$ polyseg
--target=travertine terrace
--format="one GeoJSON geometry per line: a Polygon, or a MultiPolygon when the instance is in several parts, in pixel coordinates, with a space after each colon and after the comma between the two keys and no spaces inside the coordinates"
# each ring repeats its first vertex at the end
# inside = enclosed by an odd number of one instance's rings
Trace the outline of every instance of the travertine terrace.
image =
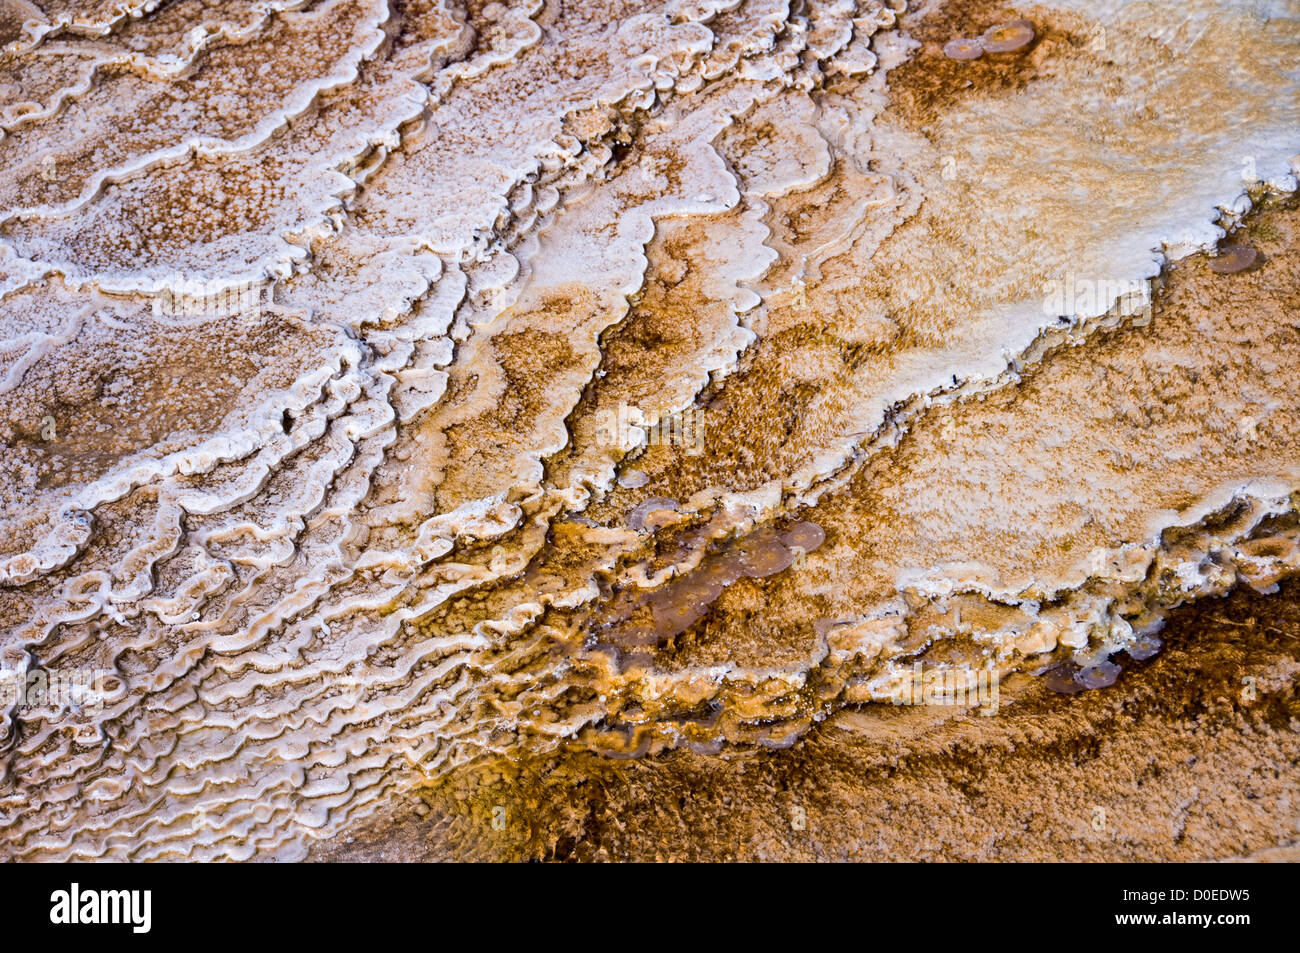
{"type": "Polygon", "coordinates": [[[674,0],[660,4],[570,0],[0,0],[0,670],[0,856],[13,859],[716,858],[1234,857],[1292,850],[1300,721],[1295,575],[1300,563],[1300,3],[1295,0],[674,0]],[[1002,685],[998,710],[916,705],[920,672],[1002,685]],[[1146,760],[1164,780],[1145,787],[1126,770],[1146,760]],[[95,676],[60,694],[52,680],[71,671],[95,676]],[[1097,804],[1114,804],[1110,828],[1089,827],[1097,804]]]}

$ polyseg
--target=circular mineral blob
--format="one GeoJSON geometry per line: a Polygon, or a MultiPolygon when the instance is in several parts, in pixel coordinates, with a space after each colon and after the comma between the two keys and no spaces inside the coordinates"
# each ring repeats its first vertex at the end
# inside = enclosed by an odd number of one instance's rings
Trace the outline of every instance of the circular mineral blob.
{"type": "Polygon", "coordinates": [[[955,60],[974,60],[982,56],[984,52],[984,46],[980,38],[958,38],[950,41],[943,47],[943,53],[947,58],[955,60]]]}
{"type": "Polygon", "coordinates": [[[723,590],[723,584],[715,579],[710,579],[698,574],[687,578],[675,584],[673,588],[675,597],[688,601],[697,601],[703,604],[710,604],[720,596],[723,590]]]}
{"type": "Polygon", "coordinates": [[[1136,638],[1133,644],[1126,649],[1127,654],[1136,661],[1143,661],[1153,657],[1159,652],[1163,645],[1162,640],[1152,635],[1143,635],[1136,638]]]}
{"type": "Polygon", "coordinates": [[[790,549],[774,536],[765,536],[745,542],[740,549],[743,569],[746,575],[757,578],[763,578],[780,572],[792,565],[794,556],[790,549]]]}
{"type": "Polygon", "coordinates": [[[642,487],[648,484],[650,480],[649,476],[643,471],[634,469],[630,469],[623,472],[618,478],[618,482],[621,487],[627,489],[633,489],[642,487]]]}
{"type": "Polygon", "coordinates": [[[1122,670],[1118,664],[1108,661],[1102,661],[1096,664],[1080,670],[1075,676],[1075,680],[1086,689],[1090,690],[1108,687],[1114,683],[1122,670]]]}
{"type": "Polygon", "coordinates": [[[782,542],[788,547],[798,547],[806,552],[811,552],[821,546],[825,540],[825,533],[818,524],[811,522],[798,522],[789,527],[780,537],[782,542]]]}
{"type": "Polygon", "coordinates": [[[696,573],[694,577],[702,582],[715,583],[722,587],[730,585],[745,574],[743,559],[739,554],[729,553],[707,561],[696,573]]]}
{"type": "Polygon", "coordinates": [[[1228,245],[1220,248],[1218,256],[1210,260],[1209,267],[1212,272],[1219,274],[1234,274],[1247,270],[1255,265],[1259,257],[1257,250],[1247,245],[1228,245]]]}
{"type": "Polygon", "coordinates": [[[1002,53],[1018,51],[1029,45],[1035,39],[1035,25],[1027,19],[1020,19],[993,26],[982,35],[983,50],[992,53],[1002,53]]]}
{"type": "Polygon", "coordinates": [[[708,610],[708,604],[691,599],[678,596],[673,593],[667,593],[652,604],[652,614],[654,622],[654,631],[660,639],[667,639],[684,631],[705,615],[708,610]]]}
{"type": "Polygon", "coordinates": [[[1075,695],[1084,690],[1084,686],[1076,679],[1078,668],[1072,664],[1066,663],[1050,670],[1044,676],[1044,682],[1049,690],[1066,695],[1075,695]]]}

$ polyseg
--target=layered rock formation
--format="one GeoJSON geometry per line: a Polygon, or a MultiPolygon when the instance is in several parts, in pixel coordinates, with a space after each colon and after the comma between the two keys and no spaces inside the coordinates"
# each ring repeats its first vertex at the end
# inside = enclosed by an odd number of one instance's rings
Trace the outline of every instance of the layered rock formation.
{"type": "MultiPolygon", "coordinates": [[[[1179,673],[1196,684],[1264,676],[1198,668],[1193,648],[1157,658],[1169,614],[1244,587],[1261,594],[1252,631],[1270,660],[1262,692],[1274,717],[1223,722],[1265,737],[1222,750],[1294,779],[1294,651],[1283,644],[1290,595],[1268,596],[1300,567],[1299,238],[1300,6],[1286,0],[1000,4],[887,0],[684,0],[662,4],[175,0],[169,3],[0,5],[0,296],[0,522],[0,666],[25,687],[35,672],[95,672],[92,687],[61,698],[8,697],[1,724],[0,848],[8,858],[255,859],[346,855],[348,838],[405,856],[682,856],[670,823],[614,832],[535,805],[616,782],[601,811],[653,796],[677,819],[709,816],[673,802],[693,791],[731,798],[738,764],[759,763],[768,785],[839,771],[823,802],[870,810],[875,784],[842,769],[854,757],[878,765],[933,744],[952,784],[970,765],[950,751],[965,743],[991,757],[1037,732],[1068,749],[1088,711],[1099,736],[1123,729],[1114,702],[1179,673]],[[983,678],[1032,706],[967,716],[947,707],[900,713],[925,671],[961,685],[983,678]],[[1031,43],[954,58],[950,44],[1021,17],[1033,23],[1031,43]],[[522,789],[534,804],[529,833],[505,825],[501,783],[546,768],[522,789]]],[[[1193,839],[1201,852],[1223,857],[1290,843],[1294,822],[1271,788],[1258,837],[1193,839]]],[[[976,836],[954,811],[933,855],[986,856],[961,838],[1007,836],[1023,821],[1010,806],[976,836]]],[[[756,857],[807,856],[807,844],[769,833],[778,815],[750,803],[756,857]]],[[[869,856],[884,843],[865,821],[822,839],[813,856],[869,856]]],[[[1134,823],[1123,856],[1177,856],[1177,842],[1134,823]]],[[[1183,708],[1141,729],[1162,758],[1174,757],[1183,708]]],[[[1018,789],[1055,778],[1046,755],[1024,759],[1018,789]]],[[[897,797],[935,772],[903,757],[897,797]]],[[[702,839],[696,857],[744,854],[702,839]]]]}

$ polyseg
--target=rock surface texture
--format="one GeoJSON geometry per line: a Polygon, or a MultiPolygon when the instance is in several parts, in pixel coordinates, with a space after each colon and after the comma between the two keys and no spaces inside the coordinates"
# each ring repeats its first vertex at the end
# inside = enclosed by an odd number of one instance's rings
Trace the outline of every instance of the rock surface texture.
{"type": "Polygon", "coordinates": [[[632,3],[586,0],[0,0],[0,857],[7,859],[1292,859],[1300,847],[1300,489],[1300,0],[682,0],[632,3]]]}

